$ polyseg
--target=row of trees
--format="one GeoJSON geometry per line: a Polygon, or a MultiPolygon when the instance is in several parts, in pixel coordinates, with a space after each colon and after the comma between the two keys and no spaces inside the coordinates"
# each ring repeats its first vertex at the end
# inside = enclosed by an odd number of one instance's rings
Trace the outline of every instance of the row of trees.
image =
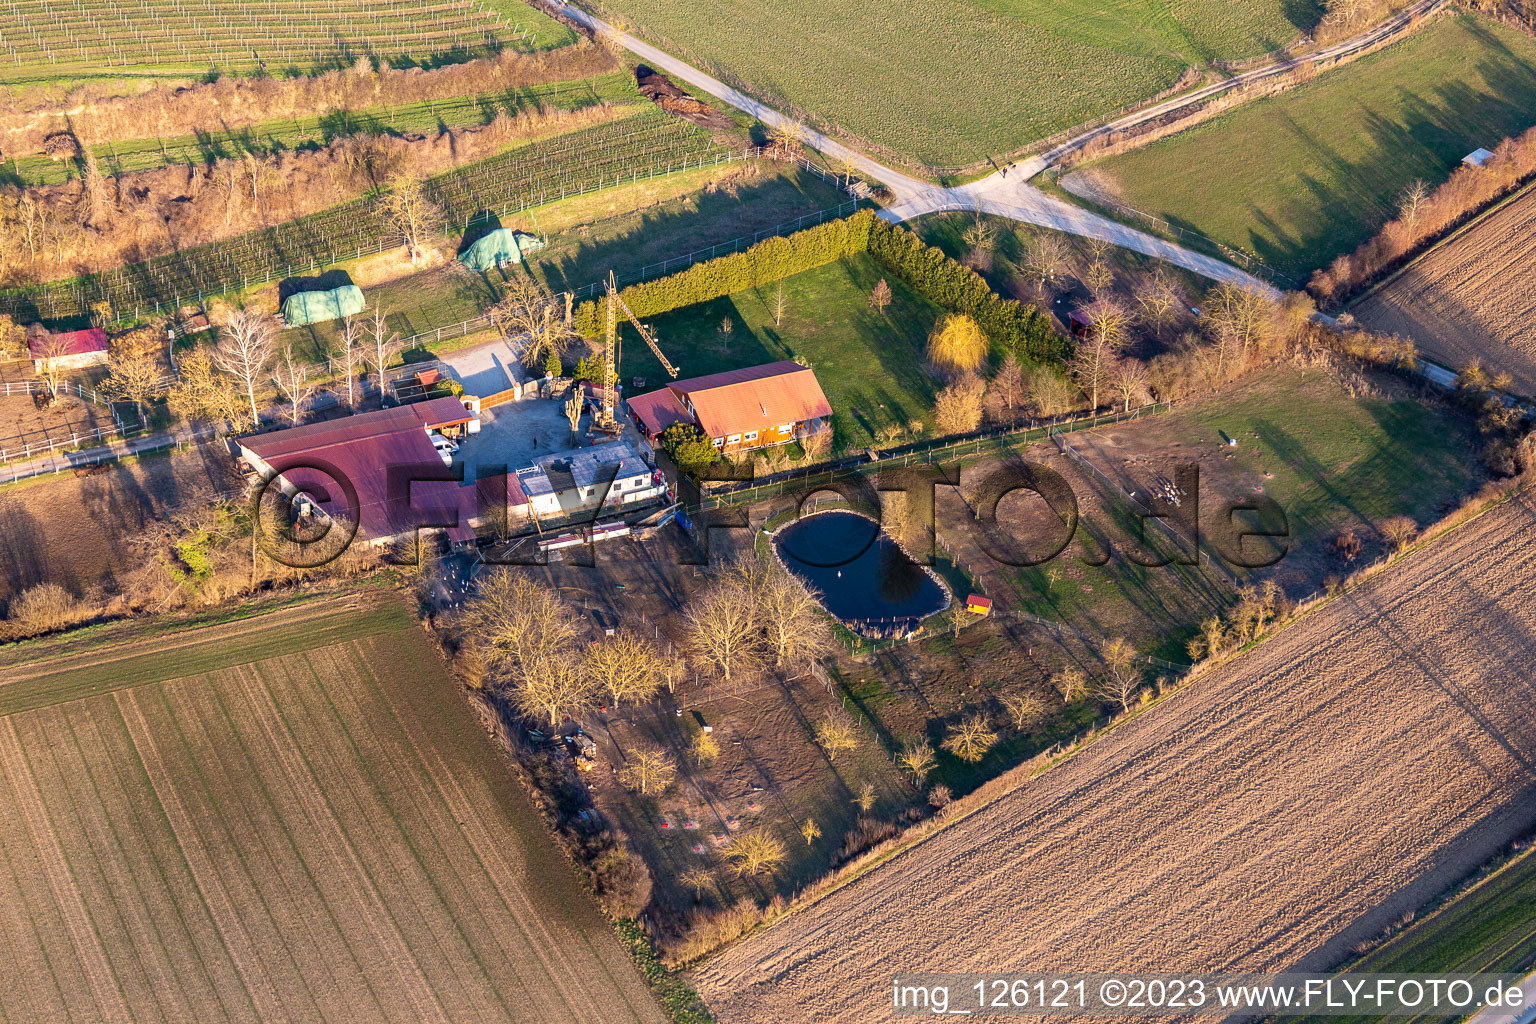
{"type": "MultiPolygon", "coordinates": [[[[298,357],[291,343],[278,346],[279,326],[272,316],[253,310],[233,310],[219,329],[218,341],[210,348],[198,348],[179,359],[178,378],[165,394],[170,411],[187,420],[226,421],[237,431],[256,425],[268,397],[274,395],[287,404],[291,421],[298,423],[306,403],[325,386],[333,390],[350,408],[359,401],[358,379],[366,372],[374,373],[380,392],[385,388],[385,370],[400,352],[400,336],[389,327],[384,310],[376,307],[369,317],[350,316],[340,320],[331,352],[337,375],[330,382],[323,379],[318,370],[298,357]]],[[[112,357],[106,389],[142,407],[159,392],[159,361],[150,353],[131,351],[112,357]]]]}
{"type": "MultiPolygon", "coordinates": [[[[605,700],[618,707],[652,700],[663,686],[673,688],[684,670],[684,661],[649,637],[627,628],[583,646],[585,632],[575,611],[561,596],[524,574],[502,569],[481,576],[479,593],[469,604],[460,625],[486,670],[503,685],[508,696],[524,715],[557,724],[565,716],[576,716],[605,700]]],[[[814,596],[788,570],[747,557],[726,567],[690,602],[682,623],[682,649],[695,665],[727,679],[749,667],[766,664],[783,667],[826,651],[830,638],[814,596]]]]}
{"type": "Polygon", "coordinates": [[[1412,181],[1399,196],[1396,216],[1353,252],[1337,258],[1325,269],[1315,272],[1307,287],[1320,302],[1341,298],[1365,286],[1393,264],[1429,240],[1434,239],[1474,211],[1506,193],[1536,173],[1536,127],[1502,141],[1482,166],[1460,164],[1438,188],[1430,190],[1423,181],[1412,181]]]}

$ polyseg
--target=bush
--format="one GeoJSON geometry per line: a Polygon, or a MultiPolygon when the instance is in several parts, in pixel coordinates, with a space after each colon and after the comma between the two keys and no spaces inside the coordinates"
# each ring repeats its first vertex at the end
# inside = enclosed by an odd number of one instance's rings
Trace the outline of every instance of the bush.
{"type": "Polygon", "coordinates": [[[992,342],[1002,346],[1024,360],[1040,363],[1064,360],[1070,351],[1068,343],[1035,306],[997,296],[978,274],[953,260],[940,249],[924,244],[915,234],[877,219],[869,231],[869,252],[883,267],[903,281],[907,286],[943,308],[970,316],[992,342]]]}
{"type": "Polygon", "coordinates": [[[893,823],[879,820],[862,814],[857,817],[854,827],[849,831],[841,848],[834,857],[832,863],[834,867],[842,865],[877,844],[896,835],[898,830],[893,823]]]}
{"type": "Polygon", "coordinates": [[[42,583],[26,589],[11,602],[8,620],[23,633],[40,633],[61,629],[77,623],[90,614],[62,585],[54,583],[42,583]]]}
{"type": "Polygon", "coordinates": [[[696,427],[689,424],[674,424],[666,429],[661,436],[660,445],[680,471],[686,475],[697,477],[717,459],[718,453],[708,437],[696,427]]]}
{"type": "Polygon", "coordinates": [[[613,842],[590,862],[590,869],[600,906],[612,917],[620,920],[637,918],[650,902],[653,882],[648,868],[642,859],[617,842],[613,842]]]}

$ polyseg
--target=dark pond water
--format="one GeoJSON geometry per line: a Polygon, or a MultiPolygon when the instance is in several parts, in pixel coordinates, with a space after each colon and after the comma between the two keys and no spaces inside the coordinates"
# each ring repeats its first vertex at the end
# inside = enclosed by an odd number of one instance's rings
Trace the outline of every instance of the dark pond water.
{"type": "Polygon", "coordinates": [[[866,636],[897,635],[911,630],[922,619],[946,608],[950,595],[923,567],[916,565],[874,521],[852,512],[833,511],[820,513],[788,525],[775,534],[773,542],[785,565],[819,592],[823,604],[830,613],[866,636]]]}

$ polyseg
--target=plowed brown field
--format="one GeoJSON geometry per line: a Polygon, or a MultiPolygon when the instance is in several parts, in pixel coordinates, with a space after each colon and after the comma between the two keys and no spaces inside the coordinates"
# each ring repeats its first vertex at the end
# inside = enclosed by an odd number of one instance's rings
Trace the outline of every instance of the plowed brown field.
{"type": "Polygon", "coordinates": [[[8,1021],[213,1022],[539,1022],[659,1024],[663,1014],[443,671],[437,654],[400,605],[327,601],[222,625],[139,639],[96,634],[39,645],[32,655],[0,652],[0,874],[0,1019],[8,1021]]]}
{"type": "Polygon", "coordinates": [[[1327,968],[1357,943],[1472,870],[1536,820],[1536,500],[1522,499],[1502,506],[1309,616],[1223,670],[1200,679],[1073,758],[763,932],[724,951],[697,970],[700,989],[722,1024],[891,1021],[891,974],[922,971],[1048,971],[1327,968]]]}
{"type": "Polygon", "coordinates": [[[1359,321],[1372,329],[1404,335],[1415,340],[1427,356],[1458,369],[1477,358],[1488,368],[1510,372],[1515,392],[1536,396],[1536,193],[1533,189],[1418,261],[1394,281],[1351,309],[1359,321]]]}

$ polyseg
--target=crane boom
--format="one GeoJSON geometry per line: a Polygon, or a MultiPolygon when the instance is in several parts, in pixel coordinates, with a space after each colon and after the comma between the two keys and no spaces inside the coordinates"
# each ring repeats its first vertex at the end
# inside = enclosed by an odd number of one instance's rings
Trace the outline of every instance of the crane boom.
{"type": "Polygon", "coordinates": [[[619,293],[613,272],[611,270],[607,284],[609,298],[608,307],[608,315],[613,327],[610,331],[610,349],[613,344],[612,336],[616,328],[616,315],[615,306],[622,310],[637,332],[645,341],[656,358],[673,380],[679,376],[679,369],[669,361],[662,351],[654,332],[643,325],[624,301],[619,293]]]}

